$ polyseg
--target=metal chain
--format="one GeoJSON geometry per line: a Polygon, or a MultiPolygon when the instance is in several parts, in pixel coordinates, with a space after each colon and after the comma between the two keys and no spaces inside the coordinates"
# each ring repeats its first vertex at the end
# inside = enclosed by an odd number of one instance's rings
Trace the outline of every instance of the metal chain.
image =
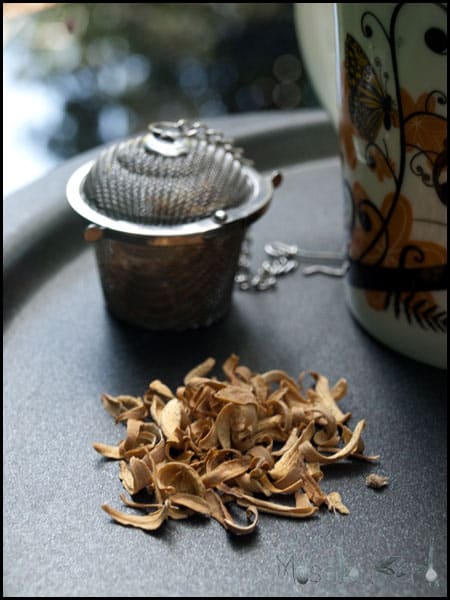
{"type": "Polygon", "coordinates": [[[251,264],[251,239],[247,236],[243,242],[237,270],[235,277],[235,282],[242,291],[266,291],[275,287],[279,278],[297,270],[301,262],[322,261],[330,264],[313,264],[302,268],[302,275],[309,276],[315,274],[322,274],[337,277],[343,277],[349,268],[349,263],[344,252],[312,251],[301,249],[297,245],[276,241],[265,244],[264,250],[267,257],[256,271],[252,273],[251,264]]]}
{"type": "Polygon", "coordinates": [[[242,164],[253,167],[254,161],[243,156],[244,149],[240,147],[234,146],[234,139],[225,137],[222,132],[209,127],[206,123],[199,121],[191,121],[183,119],[179,119],[175,125],[184,136],[189,137],[195,137],[199,139],[204,140],[214,145],[223,147],[225,151],[231,153],[235,159],[239,160],[242,164]]]}

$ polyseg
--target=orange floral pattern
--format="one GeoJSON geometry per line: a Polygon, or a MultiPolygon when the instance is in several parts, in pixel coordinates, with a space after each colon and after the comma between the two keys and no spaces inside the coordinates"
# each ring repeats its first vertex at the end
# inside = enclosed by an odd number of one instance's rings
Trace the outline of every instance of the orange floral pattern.
{"type": "Polygon", "coordinates": [[[415,102],[407,90],[401,89],[401,96],[402,108],[404,113],[405,129],[406,151],[409,152],[415,149],[420,149],[426,152],[439,153],[443,150],[446,144],[447,132],[447,121],[443,118],[439,118],[434,111],[436,108],[436,99],[432,96],[425,94],[421,94],[415,102]]]}
{"type": "Polygon", "coordinates": [[[408,200],[403,195],[399,196],[395,210],[387,223],[385,236],[381,236],[376,243],[374,241],[387,217],[394,200],[394,192],[387,194],[383,201],[381,208],[377,211],[369,202],[362,210],[361,205],[368,197],[364,189],[359,183],[355,182],[352,189],[355,214],[360,215],[355,224],[350,245],[349,254],[353,260],[360,261],[364,264],[376,264],[387,267],[397,267],[400,253],[404,246],[412,243],[409,238],[413,220],[412,208],[408,200]]]}
{"type": "MultiPolygon", "coordinates": [[[[386,195],[378,212],[368,200],[367,194],[359,182],[355,182],[352,191],[355,212],[358,216],[353,229],[349,249],[349,255],[353,260],[369,265],[378,265],[383,267],[394,268],[401,266],[405,268],[424,267],[430,267],[447,264],[447,248],[430,241],[412,239],[411,234],[413,219],[413,213],[409,200],[401,194],[391,218],[386,220],[395,197],[393,192],[386,195]],[[374,241],[384,222],[387,222],[385,235],[374,241]],[[417,249],[405,254],[404,250],[408,247],[417,249]]],[[[385,310],[389,297],[387,293],[382,291],[364,290],[369,305],[376,310],[385,310]]],[[[427,291],[414,294],[414,302],[424,301],[428,306],[434,303],[433,295],[427,291]]],[[[400,302],[405,302],[409,296],[408,292],[404,292],[399,295],[400,302]]]]}

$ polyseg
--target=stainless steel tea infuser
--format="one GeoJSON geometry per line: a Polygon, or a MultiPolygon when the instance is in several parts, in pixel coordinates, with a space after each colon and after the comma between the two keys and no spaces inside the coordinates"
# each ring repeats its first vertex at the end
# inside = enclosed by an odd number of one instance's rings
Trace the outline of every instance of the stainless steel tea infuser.
{"type": "Polygon", "coordinates": [[[165,122],[150,125],[148,133],[123,141],[104,150],[95,161],[83,165],[70,178],[67,187],[67,199],[72,208],[90,223],[85,232],[85,240],[94,242],[103,291],[108,307],[119,318],[144,328],[180,330],[208,325],[223,316],[229,308],[243,239],[249,226],[267,210],[275,187],[281,183],[281,174],[275,173],[269,178],[258,173],[242,155],[242,150],[236,147],[219,132],[202,123],[181,120],[175,123],[165,122]]]}

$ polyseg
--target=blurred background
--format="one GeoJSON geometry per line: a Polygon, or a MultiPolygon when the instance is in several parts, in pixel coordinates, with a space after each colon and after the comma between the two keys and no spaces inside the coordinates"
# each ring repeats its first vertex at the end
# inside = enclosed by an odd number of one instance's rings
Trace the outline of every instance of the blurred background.
{"type": "Polygon", "coordinates": [[[44,174],[60,162],[85,150],[143,130],[150,121],[184,118],[206,119],[219,115],[266,110],[283,110],[316,107],[318,103],[303,66],[295,31],[293,5],[289,3],[179,3],[175,4],[109,3],[18,4],[4,3],[3,87],[4,101],[4,194],[8,194],[44,174]]]}

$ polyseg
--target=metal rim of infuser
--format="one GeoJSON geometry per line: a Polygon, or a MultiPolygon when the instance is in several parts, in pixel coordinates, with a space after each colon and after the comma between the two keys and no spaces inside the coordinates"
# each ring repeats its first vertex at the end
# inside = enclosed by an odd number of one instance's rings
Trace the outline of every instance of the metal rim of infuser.
{"type": "MultiPolygon", "coordinates": [[[[218,235],[222,229],[238,223],[248,225],[262,215],[268,207],[274,188],[280,183],[281,175],[275,172],[271,178],[260,175],[242,156],[242,150],[233,146],[232,140],[225,139],[221,133],[211,129],[201,123],[181,120],[177,122],[163,122],[150,125],[148,134],[128,140],[150,164],[161,165],[174,164],[190,166],[185,162],[200,146],[206,151],[220,149],[221,156],[238,163],[241,177],[245,178],[247,189],[245,196],[238,204],[224,207],[214,207],[205,215],[180,223],[157,223],[135,222],[133,216],[114,215],[114,211],[109,209],[100,211],[92,202],[86,193],[86,183],[101,158],[84,164],[73,173],[67,184],[67,200],[74,210],[92,224],[86,233],[86,240],[95,242],[103,237],[119,238],[123,239],[132,238],[134,242],[160,243],[162,237],[166,245],[177,244],[189,237],[218,235]]],[[[200,183],[198,193],[202,193],[204,186],[199,178],[200,183]]],[[[152,197],[143,199],[152,203],[152,197]]],[[[166,176],[170,179],[170,168],[166,176]]],[[[110,147],[114,152],[117,145],[110,147]]],[[[119,180],[125,179],[121,174],[119,180]]]]}

